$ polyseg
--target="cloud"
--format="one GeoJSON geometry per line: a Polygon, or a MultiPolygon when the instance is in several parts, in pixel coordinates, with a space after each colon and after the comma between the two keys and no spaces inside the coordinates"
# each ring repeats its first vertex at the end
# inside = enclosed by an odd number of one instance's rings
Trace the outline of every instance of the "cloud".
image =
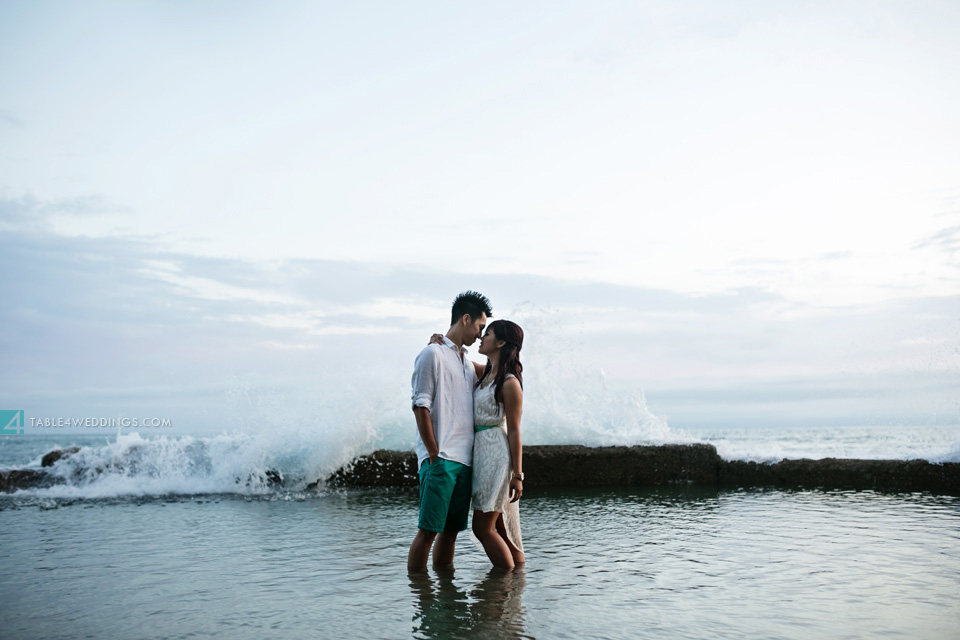
{"type": "MultiPolygon", "coordinates": [[[[724,419],[768,422],[809,400],[801,415],[821,422],[855,414],[870,403],[857,398],[857,379],[883,374],[889,382],[910,378],[910,372],[955,376],[958,369],[956,315],[960,297],[922,298],[832,309],[803,306],[761,288],[747,287],[709,296],[611,284],[576,282],[525,274],[502,274],[460,273],[402,265],[328,260],[259,261],[199,256],[166,250],[148,239],[68,237],[32,227],[0,233],[0,248],[9,267],[0,274],[0,349],[6,361],[0,381],[9,396],[45,408],[88,401],[100,406],[200,407],[222,400],[238,375],[255,377],[271,388],[293,380],[332,403],[341,386],[362,387],[379,374],[387,383],[387,396],[403,398],[412,358],[432,332],[445,329],[452,297],[470,287],[492,298],[495,316],[515,319],[526,329],[525,364],[545,385],[563,379],[573,388],[582,376],[607,376],[611,382],[647,388],[651,405],[691,425],[724,419]],[[814,392],[793,381],[822,380],[814,392]],[[708,393],[719,384],[724,392],[708,393]]],[[[888,415],[928,415],[932,397],[949,396],[946,391],[913,396],[889,387],[888,415]]],[[[44,210],[28,200],[21,210],[44,210]]]]}
{"type": "Polygon", "coordinates": [[[842,260],[851,258],[854,255],[852,251],[838,251],[832,252],[825,253],[820,256],[820,259],[825,260],[842,260]]]}
{"type": "Polygon", "coordinates": [[[900,344],[907,345],[939,345],[948,343],[946,338],[935,338],[919,337],[917,338],[910,338],[902,340],[900,344]]]}
{"type": "Polygon", "coordinates": [[[960,392],[955,373],[931,372],[907,374],[895,372],[869,375],[852,372],[814,377],[786,377],[768,380],[756,380],[745,386],[741,380],[718,381],[708,385],[672,386],[668,384],[653,384],[646,389],[650,410],[668,418],[672,426],[679,428],[754,427],[780,428],[787,427],[884,425],[901,424],[907,429],[919,425],[956,425],[957,396],[960,392]]]}
{"type": "Polygon", "coordinates": [[[915,245],[914,248],[919,249],[931,247],[941,250],[952,258],[960,249],[960,225],[959,225],[944,228],[915,245]]]}
{"type": "Polygon", "coordinates": [[[63,199],[43,200],[27,194],[18,198],[0,197],[0,229],[11,230],[49,230],[52,219],[62,217],[88,216],[128,212],[127,209],[111,203],[100,195],[88,195],[63,199]]]}
{"type": "Polygon", "coordinates": [[[25,128],[27,124],[27,122],[12,112],[4,109],[0,109],[0,123],[11,127],[20,129],[25,128]]]}

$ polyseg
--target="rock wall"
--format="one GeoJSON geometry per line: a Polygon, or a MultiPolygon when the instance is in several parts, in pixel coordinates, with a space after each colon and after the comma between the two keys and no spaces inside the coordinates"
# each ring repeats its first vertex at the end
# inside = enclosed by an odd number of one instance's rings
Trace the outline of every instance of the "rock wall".
{"type": "MultiPolygon", "coordinates": [[[[786,488],[865,489],[902,492],[926,491],[939,494],[960,495],[960,463],[935,464],[920,460],[852,460],[848,459],[786,460],[773,464],[722,460],[710,444],[594,448],[574,445],[524,446],[525,488],[692,485],[731,488],[775,487],[786,488]]],[[[379,450],[355,460],[322,481],[315,482],[306,489],[318,489],[321,485],[337,487],[384,487],[417,486],[417,460],[412,452],[379,450]]],[[[54,451],[44,456],[41,469],[20,469],[0,471],[0,492],[10,493],[20,489],[49,486],[65,482],[61,477],[48,473],[48,468],[58,460],[76,452],[76,448],[54,451]]],[[[285,484],[282,473],[272,470],[267,472],[268,483],[279,488],[285,484]]]]}
{"type": "MultiPolygon", "coordinates": [[[[575,445],[524,446],[523,462],[526,488],[567,487],[696,485],[729,488],[775,487],[788,488],[866,489],[907,492],[920,491],[960,496],[960,463],[935,464],[920,460],[852,460],[846,459],[786,460],[773,464],[722,460],[711,444],[593,448],[575,445]]],[[[378,450],[340,469],[325,481],[328,486],[364,487],[415,486],[417,481],[416,458],[414,453],[378,450]]]]}
{"type": "Polygon", "coordinates": [[[868,489],[905,492],[926,491],[939,494],[960,495],[960,463],[933,464],[922,460],[864,460],[827,458],[819,460],[785,460],[775,464],[762,464],[740,461],[721,461],[718,476],[718,484],[722,486],[770,486],[786,488],[817,488],[868,489]]]}

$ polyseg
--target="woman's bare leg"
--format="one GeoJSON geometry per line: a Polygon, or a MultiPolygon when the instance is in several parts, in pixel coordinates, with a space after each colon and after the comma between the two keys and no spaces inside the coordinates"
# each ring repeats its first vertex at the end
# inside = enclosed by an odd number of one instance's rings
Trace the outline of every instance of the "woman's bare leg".
{"type": "Polygon", "coordinates": [[[506,532],[502,513],[500,513],[496,521],[496,532],[502,537],[510,552],[514,561],[515,565],[525,564],[525,558],[524,553],[513,545],[509,539],[506,532]]]}
{"type": "Polygon", "coordinates": [[[513,569],[515,565],[512,553],[503,538],[495,529],[497,520],[500,516],[499,512],[483,512],[475,510],[473,514],[473,532],[480,541],[488,557],[494,566],[507,569],[513,569]]]}

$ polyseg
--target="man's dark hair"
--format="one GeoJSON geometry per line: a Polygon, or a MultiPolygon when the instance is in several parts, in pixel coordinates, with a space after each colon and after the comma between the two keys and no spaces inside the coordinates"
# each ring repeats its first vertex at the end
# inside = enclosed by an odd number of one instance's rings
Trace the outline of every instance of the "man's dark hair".
{"type": "Polygon", "coordinates": [[[466,291],[458,295],[454,301],[452,306],[451,325],[456,324],[464,314],[469,314],[471,319],[475,320],[485,313],[488,318],[493,317],[492,309],[490,301],[483,295],[474,291],[466,291]]]}

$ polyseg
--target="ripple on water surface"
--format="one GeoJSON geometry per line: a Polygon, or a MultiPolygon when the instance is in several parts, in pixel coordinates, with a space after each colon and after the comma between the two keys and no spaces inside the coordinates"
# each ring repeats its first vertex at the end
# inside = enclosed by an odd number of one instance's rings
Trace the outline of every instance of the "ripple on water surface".
{"type": "Polygon", "coordinates": [[[528,566],[512,575],[491,571],[481,550],[462,534],[455,571],[408,575],[403,566],[416,519],[416,493],[409,491],[343,492],[324,495],[214,496],[66,501],[56,509],[7,496],[0,512],[0,596],[5,637],[178,637],[194,634],[226,638],[332,636],[374,638],[418,637],[665,638],[953,638],[958,627],[960,499],[919,494],[888,495],[871,492],[674,490],[551,491],[529,492],[521,509],[528,566]]]}

